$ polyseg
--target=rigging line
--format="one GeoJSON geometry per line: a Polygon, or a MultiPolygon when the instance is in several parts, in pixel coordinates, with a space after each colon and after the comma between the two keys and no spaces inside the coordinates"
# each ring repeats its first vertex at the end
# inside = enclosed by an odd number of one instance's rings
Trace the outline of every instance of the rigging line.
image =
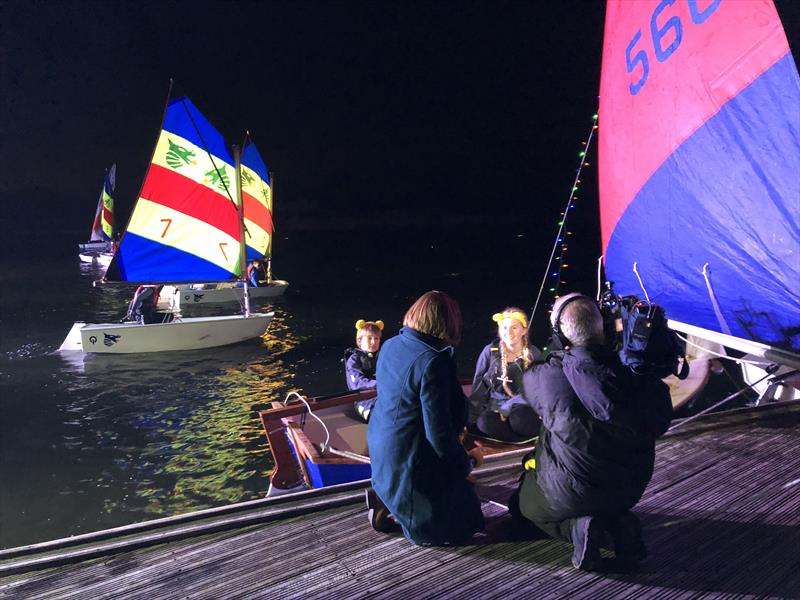
{"type": "Polygon", "coordinates": [[[202,144],[212,164],[229,199],[238,211],[238,207],[232,196],[228,187],[221,173],[214,160],[213,156],[208,148],[208,145],[205,141],[199,128],[196,124],[191,113],[186,105],[186,98],[182,96],[181,102],[202,144]]]}
{"type": "Polygon", "coordinates": [[[328,446],[330,438],[330,434],[328,429],[324,422],[317,416],[313,413],[309,404],[303,396],[296,392],[293,391],[288,393],[283,403],[285,406],[289,401],[290,397],[294,396],[302,402],[306,407],[309,415],[310,415],[318,421],[324,429],[326,436],[325,442],[321,445],[321,451],[324,453],[328,446]]]}
{"type": "Polygon", "coordinates": [[[637,278],[641,288],[645,296],[646,300],[648,304],[652,304],[650,300],[649,295],[643,283],[643,281],[638,271],[638,262],[633,262],[633,271],[637,278]]]}
{"type": "MultiPolygon", "coordinates": [[[[592,126],[585,145],[585,149],[580,157],[580,161],[568,200],[565,207],[558,232],[555,240],[534,305],[531,311],[531,316],[528,322],[533,322],[541,297],[549,275],[557,247],[562,239],[562,234],[565,229],[569,210],[576,192],[576,188],[580,178],[581,171],[583,167],[593,138],[597,120],[593,119],[592,126]]],[[[559,270],[559,280],[560,278],[560,268],[559,270]]]]}
{"type": "Polygon", "coordinates": [[[774,374],[774,370],[766,372],[767,374],[753,383],[735,393],[730,395],[696,414],[681,421],[669,427],[667,434],[689,423],[738,397],[749,390],[755,391],[755,386],[768,378],[773,377],[773,382],[780,382],[790,375],[798,373],[796,371],[792,371],[776,376],[774,374]]]}
{"type": "Polygon", "coordinates": [[[602,270],[602,262],[604,257],[602,254],[597,260],[597,292],[596,301],[599,302],[601,298],[602,280],[601,274],[602,270]]]}
{"type": "Polygon", "coordinates": [[[732,335],[731,331],[724,317],[720,306],[712,287],[710,280],[710,273],[709,264],[707,261],[703,267],[702,272],[715,315],[720,326],[723,332],[728,335],[732,335]]]}

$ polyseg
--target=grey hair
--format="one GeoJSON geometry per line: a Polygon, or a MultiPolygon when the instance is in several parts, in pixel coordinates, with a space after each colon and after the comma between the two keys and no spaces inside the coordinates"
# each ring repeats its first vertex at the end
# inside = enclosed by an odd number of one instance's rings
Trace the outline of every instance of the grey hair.
{"type": "Polygon", "coordinates": [[[560,314],[559,319],[561,334],[574,346],[584,346],[603,343],[604,339],[603,318],[595,302],[590,298],[577,293],[572,293],[561,297],[556,300],[551,315],[551,323],[555,326],[555,320],[562,305],[569,301],[569,303],[560,314]]]}

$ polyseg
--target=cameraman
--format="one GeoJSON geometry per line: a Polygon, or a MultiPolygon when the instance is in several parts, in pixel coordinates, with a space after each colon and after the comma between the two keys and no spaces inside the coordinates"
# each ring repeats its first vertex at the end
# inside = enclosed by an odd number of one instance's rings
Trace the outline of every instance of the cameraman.
{"type": "Polygon", "coordinates": [[[581,294],[569,294],[556,300],[551,317],[554,332],[565,350],[551,353],[543,363],[532,366],[524,375],[524,397],[543,421],[534,460],[526,460],[526,470],[511,505],[512,515],[525,517],[550,536],[573,543],[572,565],[582,570],[597,570],[603,568],[599,549],[607,531],[611,534],[617,559],[625,566],[634,566],[646,555],[638,519],[629,511],[640,499],[652,475],[655,455],[655,439],[668,428],[672,410],[668,387],[656,377],[637,375],[621,364],[617,355],[604,344],[603,318],[595,301],[581,294]]]}

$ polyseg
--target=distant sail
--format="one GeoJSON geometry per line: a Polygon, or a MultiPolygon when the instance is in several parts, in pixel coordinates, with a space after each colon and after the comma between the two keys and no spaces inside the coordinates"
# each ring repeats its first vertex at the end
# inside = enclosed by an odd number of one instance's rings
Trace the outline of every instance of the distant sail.
{"type": "Polygon", "coordinates": [[[162,129],[137,202],[118,250],[106,275],[106,279],[136,282],[192,282],[228,280],[240,275],[238,213],[235,201],[235,173],[234,162],[221,135],[185,96],[169,102],[162,129]]]}
{"type": "Polygon", "coordinates": [[[247,143],[242,154],[241,165],[242,193],[244,202],[245,232],[248,259],[260,259],[267,253],[270,246],[270,237],[273,232],[271,187],[268,170],[254,143],[247,143]]]}
{"type": "Polygon", "coordinates": [[[107,242],[112,240],[113,234],[113,223],[114,203],[113,199],[115,184],[116,165],[114,163],[106,174],[97,207],[89,239],[90,242],[107,242]]]}
{"type": "Polygon", "coordinates": [[[600,141],[599,145],[601,224],[607,277],[620,293],[643,295],[634,264],[652,301],[664,304],[671,319],[787,350],[800,351],[800,110],[800,78],[772,0],[728,1],[714,0],[640,1],[608,0],[600,96],[600,141]]]}

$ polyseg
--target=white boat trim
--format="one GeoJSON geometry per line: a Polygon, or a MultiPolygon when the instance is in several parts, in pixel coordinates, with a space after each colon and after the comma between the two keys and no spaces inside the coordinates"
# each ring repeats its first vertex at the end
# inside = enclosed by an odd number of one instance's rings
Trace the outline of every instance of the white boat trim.
{"type": "Polygon", "coordinates": [[[717,343],[729,348],[765,359],[767,361],[789,366],[795,369],[800,369],[800,356],[793,353],[764,344],[705,329],[678,321],[668,320],[668,328],[717,343]]]}
{"type": "MultiPolygon", "coordinates": [[[[227,284],[211,284],[207,286],[200,284],[196,284],[171,286],[165,285],[160,292],[158,308],[164,310],[177,305],[183,309],[193,306],[209,306],[233,303],[242,303],[244,298],[244,287],[239,282],[227,284]],[[177,298],[179,302],[172,298],[177,298]]],[[[248,288],[248,293],[251,301],[282,296],[290,284],[284,280],[273,280],[268,284],[248,288]]]]}

